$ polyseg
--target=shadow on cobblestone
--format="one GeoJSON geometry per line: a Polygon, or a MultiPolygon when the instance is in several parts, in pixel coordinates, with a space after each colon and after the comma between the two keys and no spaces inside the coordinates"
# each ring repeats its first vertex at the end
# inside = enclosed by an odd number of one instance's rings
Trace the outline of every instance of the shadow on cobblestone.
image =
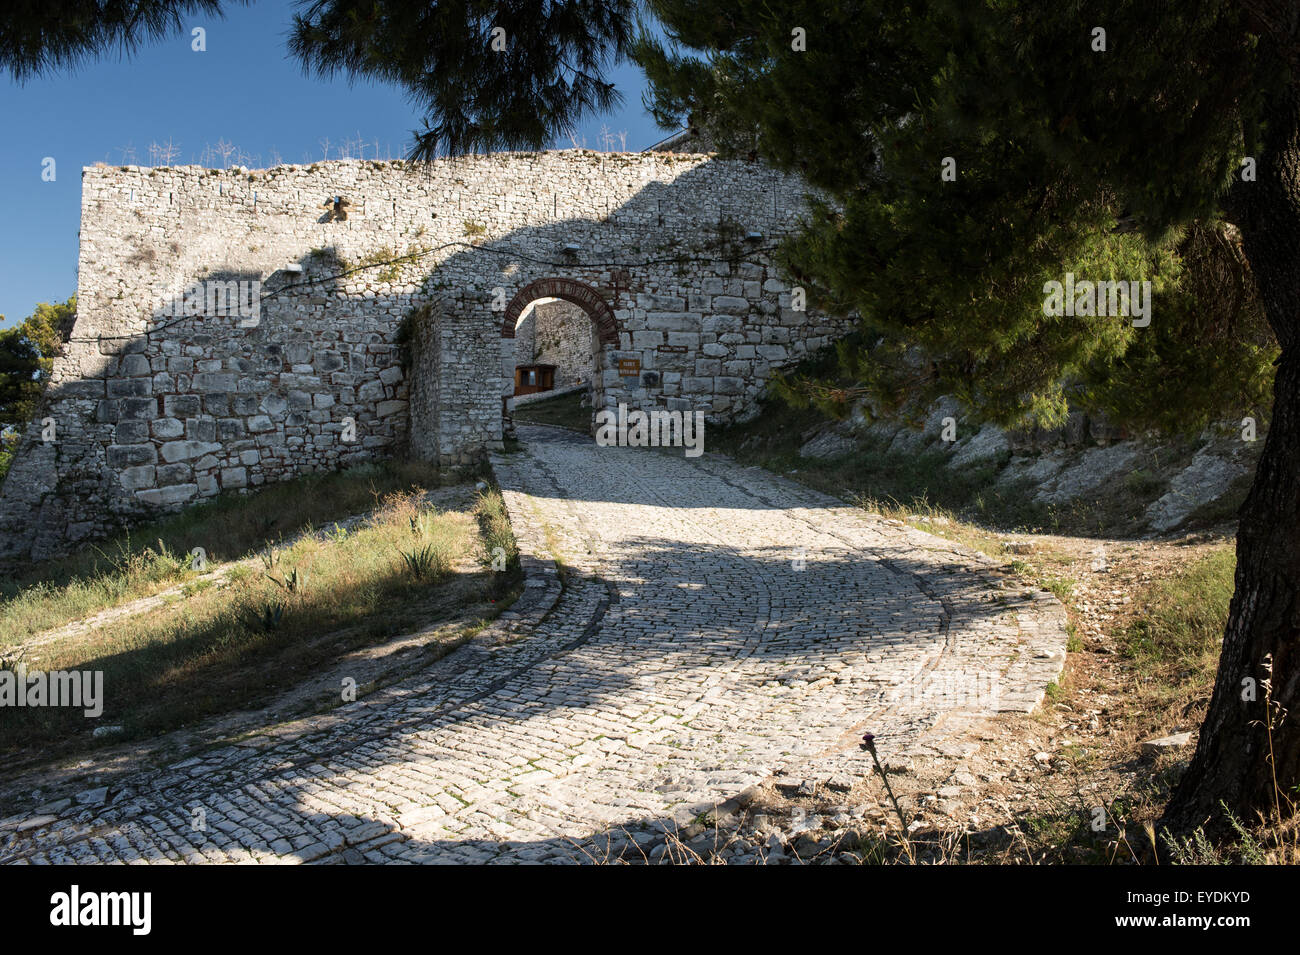
{"type": "Polygon", "coordinates": [[[780,772],[806,777],[865,776],[871,768],[855,743],[864,728],[887,740],[898,759],[924,751],[964,718],[1032,710],[1064,663],[1064,612],[1049,594],[1008,590],[995,562],[909,528],[889,524],[790,482],[707,455],[697,461],[634,449],[604,448],[554,429],[521,428],[524,452],[493,459],[523,560],[533,567],[558,562],[564,584],[535,626],[463,648],[383,697],[337,711],[326,725],[266,734],[91,794],[46,814],[0,822],[0,857],[38,861],[108,861],[121,857],[311,861],[530,861],[583,859],[573,842],[601,832],[673,831],[780,772]],[[196,813],[205,820],[206,833],[191,832],[196,813]]]}

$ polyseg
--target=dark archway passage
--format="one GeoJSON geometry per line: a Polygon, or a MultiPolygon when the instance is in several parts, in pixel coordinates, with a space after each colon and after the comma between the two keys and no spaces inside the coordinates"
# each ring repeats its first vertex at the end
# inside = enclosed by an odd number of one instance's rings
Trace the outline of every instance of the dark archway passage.
{"type": "Polygon", "coordinates": [[[530,283],[517,293],[506,308],[502,328],[502,338],[514,339],[518,321],[524,309],[532,301],[543,298],[559,298],[579,306],[592,318],[601,345],[617,348],[619,341],[617,321],[612,309],[597,290],[586,284],[573,279],[556,277],[540,279],[530,283]]]}
{"type": "MultiPolygon", "coordinates": [[[[531,281],[516,293],[505,310],[501,332],[503,340],[515,341],[521,318],[526,317],[530,304],[555,300],[560,300],[574,305],[590,319],[592,329],[590,358],[587,363],[590,393],[590,406],[594,412],[604,407],[605,399],[603,370],[608,366],[605,351],[618,349],[620,344],[618,321],[611,306],[595,288],[576,279],[561,277],[548,277],[531,281]]],[[[529,355],[521,355],[515,351],[513,366],[526,365],[531,360],[529,355]]],[[[508,401],[504,410],[506,431],[512,427],[508,401]]],[[[516,380],[513,367],[508,370],[510,381],[516,380]]]]}

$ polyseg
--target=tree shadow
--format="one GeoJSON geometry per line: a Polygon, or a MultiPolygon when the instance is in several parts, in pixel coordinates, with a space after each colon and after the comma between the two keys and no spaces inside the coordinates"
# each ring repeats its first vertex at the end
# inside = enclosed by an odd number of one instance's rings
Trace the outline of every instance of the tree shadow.
{"type": "Polygon", "coordinates": [[[666,581],[692,583],[676,606],[642,597],[631,574],[611,569],[604,580],[570,570],[559,607],[529,637],[462,649],[415,675],[376,706],[364,699],[333,713],[327,727],[286,735],[273,726],[254,732],[241,744],[199,754],[197,763],[126,777],[113,786],[113,805],[99,814],[111,827],[154,816],[186,828],[196,806],[244,848],[266,852],[279,839],[342,833],[353,814],[378,827],[358,848],[341,843],[326,855],[345,861],[374,861],[372,841],[401,831],[406,861],[524,861],[575,853],[574,840],[605,827],[634,834],[678,827],[764,778],[777,766],[852,751],[855,729],[864,722],[899,745],[944,716],[997,712],[977,671],[987,665],[994,684],[1010,664],[1007,647],[986,626],[1032,603],[980,601],[977,581],[955,569],[943,580],[932,564],[891,553],[884,561],[864,561],[858,553],[811,555],[805,571],[794,572],[779,545],[744,554],[730,548],[639,536],[631,542],[621,568],[653,567],[666,581]],[[317,797],[329,804],[359,807],[351,813],[322,813],[317,797]]]}

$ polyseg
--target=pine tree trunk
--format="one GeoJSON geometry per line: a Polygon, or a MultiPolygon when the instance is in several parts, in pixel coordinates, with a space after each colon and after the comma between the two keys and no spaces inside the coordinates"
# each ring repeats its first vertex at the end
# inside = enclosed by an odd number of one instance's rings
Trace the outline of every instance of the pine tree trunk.
{"type": "Polygon", "coordinates": [[[1300,783],[1300,348],[1296,339],[1300,334],[1300,98],[1292,88],[1286,102],[1273,104],[1256,183],[1240,183],[1233,191],[1245,197],[1232,215],[1242,230],[1246,253],[1282,352],[1275,379],[1273,415],[1252,487],[1239,515],[1235,586],[1216,682],[1195,755],[1166,809],[1164,823],[1182,833],[1203,825],[1210,833],[1222,833],[1228,825],[1224,807],[1248,826],[1273,817],[1279,804],[1284,817],[1300,783]],[[1283,712],[1270,712],[1269,700],[1283,712]]]}

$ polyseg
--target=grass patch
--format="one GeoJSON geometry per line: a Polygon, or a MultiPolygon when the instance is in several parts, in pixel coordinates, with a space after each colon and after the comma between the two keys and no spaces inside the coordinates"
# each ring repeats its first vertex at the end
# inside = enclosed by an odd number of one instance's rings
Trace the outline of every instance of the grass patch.
{"type": "Polygon", "coordinates": [[[1041,578],[1040,583],[1043,588],[1051,593],[1064,603],[1068,602],[1073,594],[1075,587],[1075,581],[1069,578],[1053,575],[1048,575],[1041,578]]]}
{"type": "Polygon", "coordinates": [[[0,646],[11,645],[39,633],[136,598],[147,596],[197,576],[192,553],[202,547],[210,568],[254,555],[271,541],[302,534],[311,528],[371,510],[381,496],[420,483],[437,483],[437,470],[417,463],[387,462],[340,471],[308,475],[248,494],[227,493],[177,514],[139,527],[68,557],[27,566],[0,582],[0,646]]]}
{"type": "Polygon", "coordinates": [[[1201,688],[1213,682],[1234,587],[1235,553],[1231,546],[1223,546],[1170,577],[1153,584],[1139,599],[1141,603],[1140,616],[1127,630],[1122,641],[1123,654],[1134,662],[1139,673],[1180,682],[1191,680],[1201,688]]]}
{"type": "Polygon", "coordinates": [[[277,692],[299,686],[316,670],[349,651],[435,623],[497,612],[492,608],[518,575],[483,573],[466,561],[488,542],[505,540],[503,530],[493,522],[493,537],[481,537],[474,513],[459,511],[437,512],[425,506],[423,488],[385,493],[368,521],[345,534],[310,535],[287,547],[267,547],[259,565],[245,565],[218,585],[197,589],[185,598],[36,648],[39,654],[24,661],[30,669],[103,671],[104,711],[98,721],[85,718],[79,708],[12,709],[0,725],[0,754],[39,751],[45,756],[92,745],[91,732],[96,725],[120,725],[125,729],[113,741],[163,733],[215,714],[265,705],[277,692]],[[408,554],[422,555],[413,566],[408,554]]]}
{"type": "Polygon", "coordinates": [[[493,598],[498,597],[520,573],[519,550],[510,524],[503,497],[496,487],[488,487],[480,492],[473,511],[478,523],[481,546],[479,561],[486,570],[491,573],[493,598]]]}

